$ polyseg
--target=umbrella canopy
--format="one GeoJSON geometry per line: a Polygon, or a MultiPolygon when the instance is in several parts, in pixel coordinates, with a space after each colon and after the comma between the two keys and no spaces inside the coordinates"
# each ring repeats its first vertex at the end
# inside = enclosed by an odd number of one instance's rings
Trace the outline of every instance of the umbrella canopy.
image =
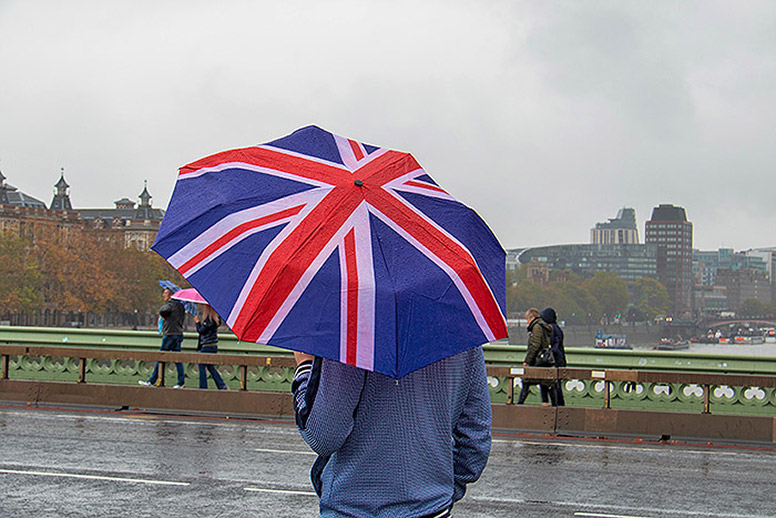
{"type": "Polygon", "coordinates": [[[173,294],[171,298],[179,300],[184,302],[188,302],[200,304],[208,304],[208,302],[198,293],[196,289],[192,288],[188,288],[186,289],[181,289],[173,294]]]}
{"type": "MultiPolygon", "coordinates": [[[[167,280],[159,280],[159,284],[162,288],[167,289],[171,291],[173,295],[171,298],[178,298],[173,296],[181,290],[181,288],[171,281],[167,280]]],[[[184,307],[186,311],[194,315],[198,313],[195,305],[190,302],[185,301],[185,299],[179,299],[184,301],[184,307]]],[[[161,329],[161,322],[160,324],[160,331],[161,329]]]]}
{"type": "Polygon", "coordinates": [[[175,267],[222,316],[240,339],[309,353],[397,377],[472,347],[508,336],[505,318],[505,251],[480,217],[437,185],[410,154],[368,145],[311,126],[264,145],[221,152],[182,167],[153,249],[175,267]]]}

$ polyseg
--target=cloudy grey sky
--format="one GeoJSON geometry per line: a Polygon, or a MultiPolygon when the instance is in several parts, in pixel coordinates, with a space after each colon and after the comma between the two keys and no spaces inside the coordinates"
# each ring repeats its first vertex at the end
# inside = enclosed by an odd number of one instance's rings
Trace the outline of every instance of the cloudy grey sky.
{"type": "Polygon", "coordinates": [[[776,127],[776,2],[578,1],[423,0],[247,1],[20,1],[0,0],[0,167],[10,184],[49,203],[62,166],[76,207],[108,207],[120,197],[136,198],[147,178],[154,205],[166,207],[179,166],[220,150],[266,142],[309,124],[376,145],[411,151],[436,181],[483,216],[506,248],[589,241],[589,228],[627,206],[636,208],[641,237],[652,208],[661,202],[683,205],[694,224],[696,248],[775,246],[776,127]]]}

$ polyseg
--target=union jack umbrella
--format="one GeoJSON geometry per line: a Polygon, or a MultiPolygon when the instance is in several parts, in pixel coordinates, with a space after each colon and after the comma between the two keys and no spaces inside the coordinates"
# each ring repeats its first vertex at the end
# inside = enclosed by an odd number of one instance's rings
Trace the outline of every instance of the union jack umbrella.
{"type": "Polygon", "coordinates": [[[221,152],[182,167],[153,249],[175,267],[217,311],[240,339],[318,355],[397,378],[448,356],[507,336],[505,313],[505,252],[482,218],[438,186],[410,154],[364,144],[310,125],[282,138],[263,145],[221,152]]]}

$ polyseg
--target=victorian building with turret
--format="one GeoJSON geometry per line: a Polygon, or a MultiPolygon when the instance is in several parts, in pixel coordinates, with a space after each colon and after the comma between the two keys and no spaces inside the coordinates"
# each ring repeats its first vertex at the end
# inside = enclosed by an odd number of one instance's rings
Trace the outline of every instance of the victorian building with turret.
{"type": "Polygon", "coordinates": [[[0,232],[13,234],[34,242],[41,239],[52,240],[60,240],[77,234],[102,240],[122,243],[125,248],[133,247],[139,250],[148,250],[153,242],[164,214],[162,209],[154,208],[151,203],[152,198],[146,184],[139,196],[139,205],[125,197],[115,202],[113,208],[73,208],[70,196],[69,187],[62,169],[59,180],[54,186],[55,190],[50,206],[6,183],[6,178],[0,171],[0,232]]]}

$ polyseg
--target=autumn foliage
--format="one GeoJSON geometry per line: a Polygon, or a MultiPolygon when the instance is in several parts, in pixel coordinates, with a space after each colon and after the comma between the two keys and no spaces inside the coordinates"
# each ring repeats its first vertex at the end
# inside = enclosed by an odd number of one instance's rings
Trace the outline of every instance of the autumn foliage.
{"type": "Polygon", "coordinates": [[[160,302],[159,279],[168,279],[182,286],[188,285],[183,278],[155,253],[139,251],[108,240],[80,234],[32,242],[9,234],[0,234],[0,314],[17,313],[29,313],[50,309],[65,311],[103,313],[155,312],[160,302]]]}

